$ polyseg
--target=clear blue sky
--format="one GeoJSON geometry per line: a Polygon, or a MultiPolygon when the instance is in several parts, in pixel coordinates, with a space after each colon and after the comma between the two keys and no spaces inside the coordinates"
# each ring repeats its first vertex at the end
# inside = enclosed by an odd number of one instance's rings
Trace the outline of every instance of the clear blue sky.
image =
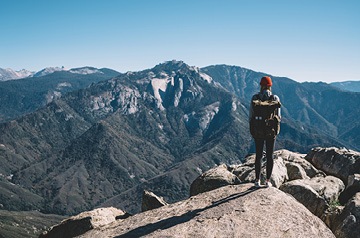
{"type": "Polygon", "coordinates": [[[36,71],[49,66],[64,66],[68,68],[87,66],[112,68],[121,72],[134,71],[151,68],[157,64],[172,59],[182,60],[191,65],[201,67],[216,64],[236,65],[278,76],[285,76],[300,82],[305,81],[333,81],[360,80],[360,1],[354,0],[340,1],[322,0],[151,0],[0,0],[0,68],[27,69],[36,71]]]}

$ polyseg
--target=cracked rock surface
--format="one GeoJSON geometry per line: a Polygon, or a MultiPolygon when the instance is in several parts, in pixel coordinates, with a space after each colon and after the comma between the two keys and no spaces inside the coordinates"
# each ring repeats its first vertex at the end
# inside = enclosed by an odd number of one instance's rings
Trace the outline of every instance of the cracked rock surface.
{"type": "Polygon", "coordinates": [[[308,238],[313,237],[335,237],[328,227],[318,218],[292,197],[281,191],[275,188],[265,188],[255,189],[252,184],[240,184],[227,186],[191,197],[186,200],[149,211],[137,214],[124,220],[118,220],[106,226],[94,229],[82,235],[81,237],[264,237],[265,233],[267,238],[278,237],[293,237],[299,238],[304,237],[308,238]]]}

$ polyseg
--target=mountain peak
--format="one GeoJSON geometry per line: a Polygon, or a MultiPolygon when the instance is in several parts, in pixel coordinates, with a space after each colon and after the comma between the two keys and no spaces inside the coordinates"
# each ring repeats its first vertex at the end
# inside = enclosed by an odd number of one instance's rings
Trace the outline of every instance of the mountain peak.
{"type": "Polygon", "coordinates": [[[194,66],[190,66],[182,61],[172,60],[171,61],[167,61],[163,63],[156,65],[153,69],[154,71],[161,70],[166,72],[169,73],[176,71],[194,71],[198,73],[199,72],[199,68],[194,66]]]}
{"type": "Polygon", "coordinates": [[[65,69],[63,65],[60,69],[60,67],[47,67],[39,71],[32,76],[34,77],[39,77],[43,76],[59,71],[65,71],[65,69]]]}
{"type": "Polygon", "coordinates": [[[28,70],[24,69],[16,71],[10,68],[8,68],[4,69],[0,68],[0,81],[3,81],[16,79],[25,78],[33,75],[35,73],[28,70]]]}
{"type": "Polygon", "coordinates": [[[98,73],[103,74],[103,72],[102,72],[98,69],[93,67],[89,67],[88,66],[84,67],[78,68],[73,68],[68,71],[72,73],[87,75],[85,74],[93,74],[98,73]]]}

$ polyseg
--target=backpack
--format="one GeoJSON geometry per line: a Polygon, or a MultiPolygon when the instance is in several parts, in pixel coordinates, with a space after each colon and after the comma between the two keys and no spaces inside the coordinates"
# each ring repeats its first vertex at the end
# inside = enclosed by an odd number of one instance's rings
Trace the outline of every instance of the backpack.
{"type": "Polygon", "coordinates": [[[261,101],[258,94],[253,101],[252,99],[252,103],[253,113],[252,117],[250,120],[250,132],[253,138],[258,139],[267,139],[274,138],[279,133],[280,129],[280,118],[276,114],[276,109],[281,108],[281,104],[278,100],[277,102],[272,94],[269,99],[270,100],[261,101]]]}

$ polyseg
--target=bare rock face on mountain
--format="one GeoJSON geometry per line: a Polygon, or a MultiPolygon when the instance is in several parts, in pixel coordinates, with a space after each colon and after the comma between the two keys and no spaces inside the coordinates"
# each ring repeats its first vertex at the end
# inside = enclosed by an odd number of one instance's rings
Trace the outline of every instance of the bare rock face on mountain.
{"type": "Polygon", "coordinates": [[[192,196],[224,186],[229,185],[237,184],[241,183],[237,176],[230,172],[225,164],[216,167],[206,172],[201,175],[191,184],[190,191],[190,195],[192,196]]]}
{"type": "Polygon", "coordinates": [[[305,159],[311,162],[316,168],[321,170],[330,175],[336,176],[341,179],[346,185],[348,180],[348,176],[352,175],[356,173],[359,173],[360,169],[360,153],[355,151],[342,148],[337,148],[333,147],[327,148],[322,148],[318,147],[313,149],[308,153],[305,159]]]}
{"type": "Polygon", "coordinates": [[[74,237],[83,234],[88,231],[92,229],[102,227],[110,223],[115,221],[119,217],[124,216],[126,213],[121,210],[111,207],[106,208],[100,208],[90,211],[81,213],[75,216],[69,218],[63,221],[58,225],[53,227],[48,231],[43,233],[40,237],[45,238],[53,238],[74,237]]]}
{"type": "Polygon", "coordinates": [[[261,189],[254,189],[252,184],[226,186],[209,192],[203,193],[180,202],[142,213],[133,216],[121,221],[116,221],[106,226],[94,229],[79,237],[185,237],[265,237],[298,237],[296,238],[307,237],[328,238],[335,237],[322,221],[311,213],[303,206],[290,196],[275,188],[261,189]]]}

